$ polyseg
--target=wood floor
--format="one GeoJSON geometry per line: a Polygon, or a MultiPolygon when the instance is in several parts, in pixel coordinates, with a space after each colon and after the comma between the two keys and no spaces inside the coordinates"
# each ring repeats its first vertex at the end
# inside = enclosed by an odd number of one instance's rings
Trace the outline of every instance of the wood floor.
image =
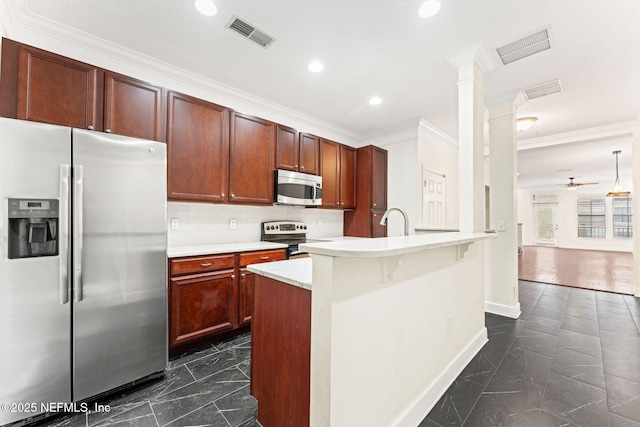
{"type": "Polygon", "coordinates": [[[518,257],[519,261],[519,279],[538,282],[632,295],[634,291],[633,284],[633,254],[628,252],[596,251],[534,246],[525,246],[522,255],[518,257]]]}

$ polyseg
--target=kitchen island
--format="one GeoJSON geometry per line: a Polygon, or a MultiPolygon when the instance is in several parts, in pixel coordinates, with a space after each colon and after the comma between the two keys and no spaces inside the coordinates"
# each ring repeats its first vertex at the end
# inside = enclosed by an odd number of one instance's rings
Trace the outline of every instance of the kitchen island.
{"type": "Polygon", "coordinates": [[[308,425],[315,427],[378,426],[415,426],[420,422],[466,365],[487,341],[484,319],[484,240],[496,235],[481,233],[452,233],[307,244],[300,248],[310,254],[311,260],[284,261],[248,267],[256,275],[253,340],[255,361],[267,356],[278,362],[283,354],[279,368],[255,363],[252,369],[252,392],[258,401],[258,420],[266,427],[307,424],[287,420],[289,413],[303,418],[308,414],[308,425]],[[270,418],[273,407],[279,407],[279,418],[270,418]],[[257,343],[267,341],[268,335],[272,342],[264,347],[257,343]],[[270,382],[263,373],[270,369],[270,382]],[[260,392],[259,387],[268,387],[268,392],[260,392]],[[280,403],[271,406],[276,395],[280,403]],[[274,380],[285,376],[289,381],[274,380]]]}

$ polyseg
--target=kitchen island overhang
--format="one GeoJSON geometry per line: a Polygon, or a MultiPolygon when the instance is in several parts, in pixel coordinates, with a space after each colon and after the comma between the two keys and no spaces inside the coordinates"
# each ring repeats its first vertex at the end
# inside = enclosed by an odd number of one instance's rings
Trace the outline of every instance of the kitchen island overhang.
{"type": "MultiPolygon", "coordinates": [[[[461,371],[487,341],[484,315],[484,239],[493,238],[496,234],[474,233],[447,233],[443,235],[422,235],[311,244],[304,245],[303,249],[311,254],[311,263],[310,392],[310,426],[417,426],[461,371]]],[[[252,272],[275,279],[273,265],[249,267],[252,272]]],[[[280,280],[286,284],[289,278],[283,273],[280,280]]],[[[284,260],[281,264],[282,272],[286,271],[284,260]]]]}

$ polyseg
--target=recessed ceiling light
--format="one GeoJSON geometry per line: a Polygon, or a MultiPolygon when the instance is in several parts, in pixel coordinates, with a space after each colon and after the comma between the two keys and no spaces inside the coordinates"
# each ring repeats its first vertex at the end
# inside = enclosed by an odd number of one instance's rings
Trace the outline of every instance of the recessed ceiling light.
{"type": "Polygon", "coordinates": [[[320,72],[324,69],[323,64],[317,61],[314,61],[308,64],[308,70],[315,73],[320,72]]]}
{"type": "Polygon", "coordinates": [[[428,0],[421,6],[418,12],[419,16],[425,18],[431,17],[435,15],[439,12],[441,5],[439,1],[435,0],[428,0]]]}
{"type": "Polygon", "coordinates": [[[380,97],[374,96],[369,100],[369,104],[374,105],[378,105],[382,103],[382,99],[380,97]]]}
{"type": "Polygon", "coordinates": [[[195,0],[194,5],[197,10],[202,14],[206,16],[213,16],[217,14],[217,8],[214,3],[210,0],[195,0]]]}

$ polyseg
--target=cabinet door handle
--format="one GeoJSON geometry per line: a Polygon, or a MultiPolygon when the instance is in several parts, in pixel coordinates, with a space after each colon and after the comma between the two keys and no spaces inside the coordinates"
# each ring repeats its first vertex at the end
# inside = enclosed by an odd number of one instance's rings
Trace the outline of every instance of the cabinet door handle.
{"type": "Polygon", "coordinates": [[[266,261],[264,260],[268,260],[271,258],[268,256],[262,256],[261,255],[260,260],[266,261]]]}
{"type": "Polygon", "coordinates": [[[235,194],[232,193],[231,196],[233,198],[235,198],[235,194]]]}
{"type": "Polygon", "coordinates": [[[304,166],[300,166],[300,169],[304,169],[304,166]]]}
{"type": "Polygon", "coordinates": [[[94,126],[93,125],[89,125],[88,128],[88,130],[94,130],[94,126]]]}
{"type": "Polygon", "coordinates": [[[374,208],[376,205],[376,203],[373,203],[374,208]]]}
{"type": "Polygon", "coordinates": [[[230,277],[232,280],[235,279],[235,274],[231,274],[230,277]]]}
{"type": "Polygon", "coordinates": [[[201,263],[200,266],[203,267],[209,267],[213,264],[211,263],[201,263]]]}
{"type": "Polygon", "coordinates": [[[298,165],[296,164],[295,163],[294,168],[298,168],[298,165]]]}
{"type": "Polygon", "coordinates": [[[245,273],[242,273],[241,276],[241,278],[245,278],[246,277],[245,273]]]}
{"type": "Polygon", "coordinates": [[[105,132],[107,133],[111,133],[111,129],[106,129],[105,132]]]}
{"type": "Polygon", "coordinates": [[[223,193],[222,192],[221,197],[225,197],[225,193],[223,193]]]}

